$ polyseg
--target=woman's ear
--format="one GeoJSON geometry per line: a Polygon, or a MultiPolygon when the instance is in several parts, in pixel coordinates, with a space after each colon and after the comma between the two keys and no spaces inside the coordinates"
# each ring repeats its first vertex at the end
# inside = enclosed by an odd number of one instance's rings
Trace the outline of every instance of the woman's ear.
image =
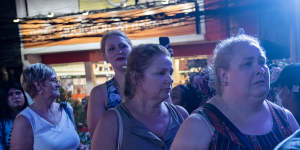
{"type": "Polygon", "coordinates": [[[39,82],[35,81],[34,84],[35,87],[37,91],[40,91],[41,89],[41,84],[39,82]]]}
{"type": "Polygon", "coordinates": [[[135,86],[139,85],[139,83],[141,83],[142,76],[141,73],[133,72],[131,72],[130,75],[131,80],[134,85],[135,83],[135,86]]]}
{"type": "Polygon", "coordinates": [[[220,81],[222,86],[227,86],[229,82],[228,72],[224,69],[223,68],[219,68],[218,71],[218,76],[220,77],[220,81]]]}

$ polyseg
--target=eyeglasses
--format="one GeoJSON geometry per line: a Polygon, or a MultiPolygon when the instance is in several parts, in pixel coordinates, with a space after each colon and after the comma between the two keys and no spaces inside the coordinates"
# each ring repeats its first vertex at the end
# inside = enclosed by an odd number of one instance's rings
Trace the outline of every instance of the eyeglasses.
{"type": "Polygon", "coordinates": [[[50,78],[49,81],[51,82],[60,84],[60,82],[56,77],[54,78],[50,78]]]}

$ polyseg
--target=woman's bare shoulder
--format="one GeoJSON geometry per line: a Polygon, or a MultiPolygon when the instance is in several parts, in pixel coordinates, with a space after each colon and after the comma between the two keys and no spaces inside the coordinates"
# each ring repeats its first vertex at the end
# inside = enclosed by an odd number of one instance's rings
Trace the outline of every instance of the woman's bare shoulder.
{"type": "Polygon", "coordinates": [[[193,113],[184,121],[179,130],[176,136],[172,145],[171,150],[192,149],[190,150],[195,149],[200,150],[209,148],[209,144],[213,135],[214,129],[202,115],[200,114],[193,113]]]}

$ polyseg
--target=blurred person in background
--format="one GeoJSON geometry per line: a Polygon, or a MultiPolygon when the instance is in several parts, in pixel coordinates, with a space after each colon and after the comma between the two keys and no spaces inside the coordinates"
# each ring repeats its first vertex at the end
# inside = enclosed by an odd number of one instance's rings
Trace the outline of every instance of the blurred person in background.
{"type": "Polygon", "coordinates": [[[178,105],[183,106],[184,101],[186,101],[187,94],[187,90],[188,90],[186,86],[184,85],[178,85],[173,88],[172,89],[171,94],[171,98],[172,102],[174,105],[178,105]]]}
{"type": "MultiPolygon", "coordinates": [[[[300,64],[298,63],[296,64],[291,64],[284,67],[276,81],[273,84],[274,87],[278,88],[278,94],[283,106],[284,107],[290,110],[293,114],[298,122],[299,124],[300,120],[300,64]]],[[[296,130],[298,131],[295,133],[280,144],[274,149],[276,150],[293,150],[300,149],[300,130],[296,130]]]]}
{"type": "Polygon", "coordinates": [[[266,64],[266,57],[264,52],[257,39],[246,35],[239,35],[220,42],[216,47],[214,51],[214,67],[216,78],[216,95],[184,121],[178,132],[172,145],[171,150],[237,150],[241,149],[243,150],[250,149],[263,150],[272,149],[280,142],[290,135],[300,127],[291,112],[286,109],[282,108],[266,99],[270,86],[270,75],[268,67],[266,64]]]}
{"type": "Polygon", "coordinates": [[[14,121],[10,147],[11,150],[64,150],[68,149],[73,150],[80,148],[80,140],[75,128],[72,108],[68,103],[65,109],[63,106],[55,102],[55,101],[60,95],[59,89],[60,85],[57,79],[56,73],[53,68],[41,63],[35,63],[37,64],[32,64],[25,68],[21,78],[22,86],[30,95],[34,99],[34,103],[19,113],[14,121]]]}
{"type": "Polygon", "coordinates": [[[122,100],[120,93],[124,82],[126,68],[127,62],[127,57],[130,52],[132,48],[132,44],[130,39],[128,38],[126,34],[120,31],[115,30],[109,32],[103,36],[101,43],[101,51],[106,61],[111,64],[115,73],[114,77],[110,80],[104,83],[93,88],[90,95],[90,99],[88,103],[88,109],[87,116],[88,128],[91,135],[92,136],[98,122],[101,118],[104,112],[111,108],[113,108],[120,104],[122,100]]]}
{"type": "Polygon", "coordinates": [[[171,144],[180,125],[188,115],[184,108],[172,104],[164,101],[169,98],[173,81],[172,77],[173,69],[170,53],[163,46],[155,44],[146,44],[144,45],[140,45],[134,48],[128,57],[128,64],[125,77],[125,82],[124,95],[125,101],[115,108],[104,113],[102,120],[98,123],[92,142],[92,150],[164,150],[169,149],[171,144]]]}
{"type": "Polygon", "coordinates": [[[285,66],[281,72],[280,72],[279,76],[276,81],[271,85],[275,87],[276,89],[277,87],[277,93],[281,102],[283,106],[292,112],[299,124],[300,120],[300,65],[299,63],[297,64],[292,64],[285,66]]]}
{"type": "Polygon", "coordinates": [[[4,103],[0,106],[1,108],[0,129],[0,150],[9,150],[10,144],[10,137],[13,126],[13,122],[18,113],[28,106],[28,103],[26,99],[24,91],[20,84],[16,81],[10,81],[3,87],[5,87],[3,101],[4,103]]]}

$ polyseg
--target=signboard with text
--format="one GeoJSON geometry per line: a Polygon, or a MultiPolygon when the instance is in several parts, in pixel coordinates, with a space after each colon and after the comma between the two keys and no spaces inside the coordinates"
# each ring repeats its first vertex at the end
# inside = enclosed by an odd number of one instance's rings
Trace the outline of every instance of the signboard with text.
{"type": "Polygon", "coordinates": [[[159,7],[121,10],[115,11],[101,12],[86,14],[81,14],[70,16],[59,17],[51,19],[33,19],[22,22],[20,27],[22,38],[24,48],[45,47],[49,46],[66,45],[99,42],[102,36],[107,32],[111,30],[119,30],[123,31],[132,39],[139,39],[163,36],[174,36],[190,34],[195,34],[196,31],[195,26],[195,19],[194,15],[195,11],[194,3],[185,3],[183,4],[170,5],[159,7]]]}

